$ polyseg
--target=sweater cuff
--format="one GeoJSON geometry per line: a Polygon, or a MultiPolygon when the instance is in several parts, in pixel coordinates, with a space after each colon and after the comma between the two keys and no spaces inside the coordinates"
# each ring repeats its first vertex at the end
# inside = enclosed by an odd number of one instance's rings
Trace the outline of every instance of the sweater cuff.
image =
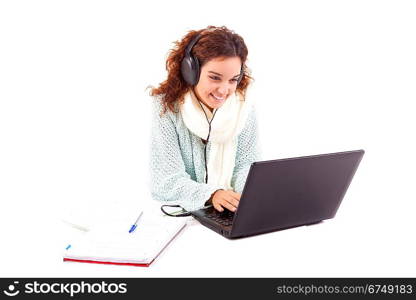
{"type": "Polygon", "coordinates": [[[213,193],[220,189],[224,188],[220,186],[209,185],[211,184],[205,184],[204,188],[202,188],[199,194],[193,199],[189,202],[183,203],[180,205],[187,211],[192,211],[200,209],[206,206],[206,202],[210,199],[213,193]]]}

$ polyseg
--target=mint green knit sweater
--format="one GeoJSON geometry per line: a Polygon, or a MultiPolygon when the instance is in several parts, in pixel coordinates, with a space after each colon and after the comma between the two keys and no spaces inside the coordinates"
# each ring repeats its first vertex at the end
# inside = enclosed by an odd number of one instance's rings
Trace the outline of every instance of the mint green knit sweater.
{"type": "MultiPolygon", "coordinates": [[[[192,133],[185,125],[180,113],[174,113],[168,110],[165,114],[161,115],[163,107],[158,97],[152,97],[153,106],[150,158],[150,186],[152,198],[165,204],[178,204],[188,211],[200,209],[215,191],[224,187],[205,184],[204,146],[201,138],[192,133]]],[[[242,193],[246,179],[251,163],[260,160],[260,149],[258,143],[258,136],[255,110],[254,106],[249,114],[244,128],[238,136],[238,140],[235,164],[231,185],[235,192],[242,193]]],[[[209,158],[211,143],[207,143],[207,162],[209,158]]]]}

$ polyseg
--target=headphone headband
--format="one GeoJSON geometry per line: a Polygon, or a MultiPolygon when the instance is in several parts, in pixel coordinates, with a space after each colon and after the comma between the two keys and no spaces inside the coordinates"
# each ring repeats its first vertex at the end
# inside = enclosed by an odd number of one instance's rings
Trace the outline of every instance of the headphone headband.
{"type": "Polygon", "coordinates": [[[186,56],[191,54],[191,51],[194,46],[198,41],[201,37],[202,36],[199,32],[188,45],[185,51],[185,54],[186,56]]]}

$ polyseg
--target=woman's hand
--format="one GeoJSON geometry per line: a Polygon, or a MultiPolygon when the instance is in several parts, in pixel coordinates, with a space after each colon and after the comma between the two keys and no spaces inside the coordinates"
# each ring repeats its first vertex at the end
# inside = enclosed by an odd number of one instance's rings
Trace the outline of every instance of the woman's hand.
{"type": "Polygon", "coordinates": [[[224,208],[225,208],[233,212],[235,211],[238,206],[241,195],[241,194],[235,192],[231,190],[217,190],[213,195],[211,199],[211,201],[215,209],[220,212],[223,212],[224,208]]]}

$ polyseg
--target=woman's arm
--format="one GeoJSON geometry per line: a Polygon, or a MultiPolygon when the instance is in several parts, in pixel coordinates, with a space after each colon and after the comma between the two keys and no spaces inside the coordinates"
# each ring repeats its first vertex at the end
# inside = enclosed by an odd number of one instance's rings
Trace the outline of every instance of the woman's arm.
{"type": "Polygon", "coordinates": [[[202,208],[206,202],[210,199],[212,194],[221,187],[203,183],[199,183],[191,179],[189,174],[185,170],[185,166],[182,157],[175,125],[170,115],[170,111],[160,116],[162,105],[158,100],[154,99],[153,110],[153,116],[151,138],[150,163],[151,183],[151,193],[154,200],[165,202],[167,204],[180,204],[185,210],[190,211],[202,208]]]}
{"type": "Polygon", "coordinates": [[[235,192],[241,194],[243,190],[249,170],[251,163],[255,162],[260,160],[261,155],[261,151],[258,139],[258,128],[255,109],[253,106],[249,114],[244,128],[238,137],[238,140],[235,165],[232,179],[231,184],[235,192]]]}

